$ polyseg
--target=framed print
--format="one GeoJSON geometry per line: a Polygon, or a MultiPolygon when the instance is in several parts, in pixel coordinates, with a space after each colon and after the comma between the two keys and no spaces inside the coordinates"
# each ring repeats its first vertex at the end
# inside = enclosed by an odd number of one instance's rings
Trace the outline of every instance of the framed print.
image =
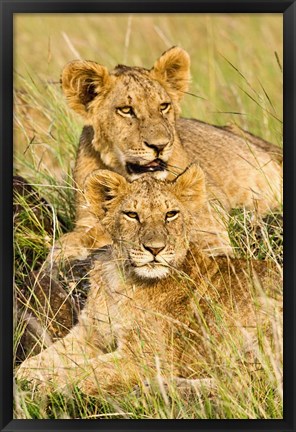
{"type": "Polygon", "coordinates": [[[295,35],[295,1],[192,1],[62,2],[1,0],[2,49],[1,54],[1,345],[1,430],[186,430],[295,430],[294,413],[295,306],[294,295],[294,191],[295,35]]]}

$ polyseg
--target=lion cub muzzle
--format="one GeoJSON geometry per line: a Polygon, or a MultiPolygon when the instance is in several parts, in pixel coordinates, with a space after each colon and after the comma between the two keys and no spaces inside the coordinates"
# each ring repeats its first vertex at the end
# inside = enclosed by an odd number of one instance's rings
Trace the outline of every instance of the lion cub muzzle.
{"type": "Polygon", "coordinates": [[[168,233],[165,233],[164,227],[159,227],[159,229],[155,229],[149,226],[148,226],[142,231],[141,238],[141,242],[138,248],[130,251],[130,258],[133,263],[133,268],[138,277],[148,279],[157,279],[165,277],[169,274],[169,266],[172,262],[175,255],[169,251],[170,249],[169,244],[167,241],[168,233]]]}
{"type": "Polygon", "coordinates": [[[127,161],[126,168],[128,174],[141,174],[149,172],[163,171],[167,170],[167,161],[171,154],[172,150],[173,134],[167,126],[154,124],[153,127],[142,126],[141,131],[141,151],[139,159],[138,161],[135,154],[135,159],[127,161]]]}

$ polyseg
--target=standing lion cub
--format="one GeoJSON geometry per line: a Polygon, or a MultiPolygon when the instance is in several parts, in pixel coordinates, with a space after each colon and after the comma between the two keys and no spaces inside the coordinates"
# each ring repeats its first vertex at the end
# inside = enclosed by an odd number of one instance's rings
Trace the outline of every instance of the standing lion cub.
{"type": "MultiPolygon", "coordinates": [[[[151,69],[118,65],[110,72],[103,65],[90,61],[75,60],[66,65],[61,76],[62,88],[70,107],[84,118],[85,124],[81,137],[74,174],[75,185],[77,189],[76,200],[76,223],[74,231],[61,237],[60,246],[65,257],[82,257],[87,255],[90,249],[110,243],[110,238],[102,229],[101,223],[90,214],[82,192],[86,177],[97,169],[108,169],[118,173],[131,181],[145,173],[159,179],[173,179],[191,163],[196,160],[205,172],[208,185],[208,197],[202,217],[198,221],[195,234],[202,249],[213,255],[229,251],[229,240],[223,221],[227,223],[226,212],[232,208],[243,206],[256,209],[261,213],[278,206],[281,201],[282,170],[279,162],[281,158],[280,151],[277,147],[238,129],[233,132],[229,129],[219,128],[196,120],[179,118],[179,102],[188,89],[190,74],[190,59],[188,53],[179,47],[173,47],[167,51],[156,61],[151,69]]],[[[56,256],[61,251],[56,247],[56,256]]]]}
{"type": "Polygon", "coordinates": [[[276,297],[276,285],[280,283],[275,268],[265,262],[235,260],[225,257],[214,258],[204,255],[197,245],[191,243],[194,220],[202,212],[205,195],[205,179],[202,170],[196,165],[191,165],[185,172],[172,180],[163,181],[146,174],[130,183],[121,175],[107,170],[97,170],[86,181],[85,194],[89,205],[88,210],[94,219],[99,219],[113,241],[113,245],[98,252],[95,265],[90,275],[91,287],[87,301],[77,324],[64,339],[60,340],[38,355],[23,362],[17,373],[17,378],[25,378],[42,387],[55,386],[60,390],[76,385],[88,394],[96,394],[102,391],[112,395],[133,389],[136,384],[145,383],[160,374],[165,379],[198,380],[213,374],[217,369],[223,374],[238,361],[243,362],[245,368],[258,357],[258,341],[270,336],[270,326],[276,315],[276,300],[268,296],[276,297]]]}

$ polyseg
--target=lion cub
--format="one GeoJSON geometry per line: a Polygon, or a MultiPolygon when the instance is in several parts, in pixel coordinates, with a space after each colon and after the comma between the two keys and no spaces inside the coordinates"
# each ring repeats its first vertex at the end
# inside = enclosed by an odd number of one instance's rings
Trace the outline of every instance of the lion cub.
{"type": "Polygon", "coordinates": [[[91,287],[86,305],[77,324],[66,337],[60,340],[38,355],[23,362],[17,373],[17,378],[25,378],[43,386],[56,385],[60,389],[77,384],[85,393],[96,394],[101,391],[116,394],[133,388],[136,383],[146,382],[159,373],[166,379],[181,378],[200,379],[226,366],[221,361],[246,361],[250,353],[255,359],[258,348],[257,339],[257,325],[264,326],[265,336],[270,336],[269,321],[274,320],[276,300],[267,296],[268,291],[275,297],[275,283],[280,284],[276,269],[264,262],[235,260],[225,257],[214,258],[204,255],[196,244],[190,243],[195,218],[201,212],[205,198],[205,181],[203,171],[194,163],[173,181],[164,181],[145,174],[130,184],[122,175],[106,170],[97,170],[86,181],[85,193],[93,216],[99,218],[113,240],[113,245],[97,252],[97,259],[90,275],[91,287]]]}

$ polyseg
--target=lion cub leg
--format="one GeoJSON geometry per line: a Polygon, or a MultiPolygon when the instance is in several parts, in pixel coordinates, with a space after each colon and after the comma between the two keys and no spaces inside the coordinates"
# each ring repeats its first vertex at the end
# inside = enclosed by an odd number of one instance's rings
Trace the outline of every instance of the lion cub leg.
{"type": "Polygon", "coordinates": [[[138,368],[136,364],[133,360],[120,350],[104,354],[101,350],[89,348],[78,339],[77,328],[76,331],[54,344],[44,351],[36,356],[24,361],[17,371],[16,376],[17,380],[28,380],[31,386],[36,386],[38,390],[57,389],[62,392],[66,393],[75,386],[79,387],[82,392],[89,395],[96,395],[102,392],[108,392],[108,394],[113,395],[131,390],[139,380],[138,368]]]}
{"type": "Polygon", "coordinates": [[[121,350],[116,350],[115,352],[103,355],[93,358],[88,367],[87,376],[82,379],[78,385],[79,389],[84,393],[88,395],[97,395],[102,392],[112,396],[132,392],[136,385],[140,379],[140,370],[134,359],[121,352],[121,350]]]}
{"type": "MultiPolygon", "coordinates": [[[[186,379],[173,376],[169,377],[160,375],[156,368],[140,368],[134,358],[127,356],[119,350],[94,358],[88,366],[88,376],[81,380],[79,387],[82,392],[89,395],[96,395],[101,392],[105,392],[112,396],[129,392],[136,395],[146,391],[152,392],[159,391],[166,394],[173,390],[177,390],[183,397],[195,394],[208,396],[214,394],[217,390],[217,386],[213,378],[186,379]]],[[[145,359],[148,363],[152,363],[155,359],[145,359]]]]}
{"type": "Polygon", "coordinates": [[[112,243],[111,239],[108,234],[106,234],[97,219],[93,220],[84,220],[78,221],[74,230],[74,231],[65,234],[58,239],[46,259],[45,266],[50,268],[58,266],[61,263],[66,262],[70,263],[73,260],[84,260],[95,250],[104,246],[112,243]]]}
{"type": "Polygon", "coordinates": [[[19,380],[27,379],[33,385],[42,389],[51,386],[57,385],[60,389],[61,385],[66,386],[70,384],[74,385],[77,381],[87,374],[89,359],[104,352],[98,346],[94,344],[92,335],[88,334],[87,330],[80,325],[76,325],[66,337],[57,341],[48,348],[37,355],[26,360],[21,364],[16,373],[16,378],[19,380]]]}

